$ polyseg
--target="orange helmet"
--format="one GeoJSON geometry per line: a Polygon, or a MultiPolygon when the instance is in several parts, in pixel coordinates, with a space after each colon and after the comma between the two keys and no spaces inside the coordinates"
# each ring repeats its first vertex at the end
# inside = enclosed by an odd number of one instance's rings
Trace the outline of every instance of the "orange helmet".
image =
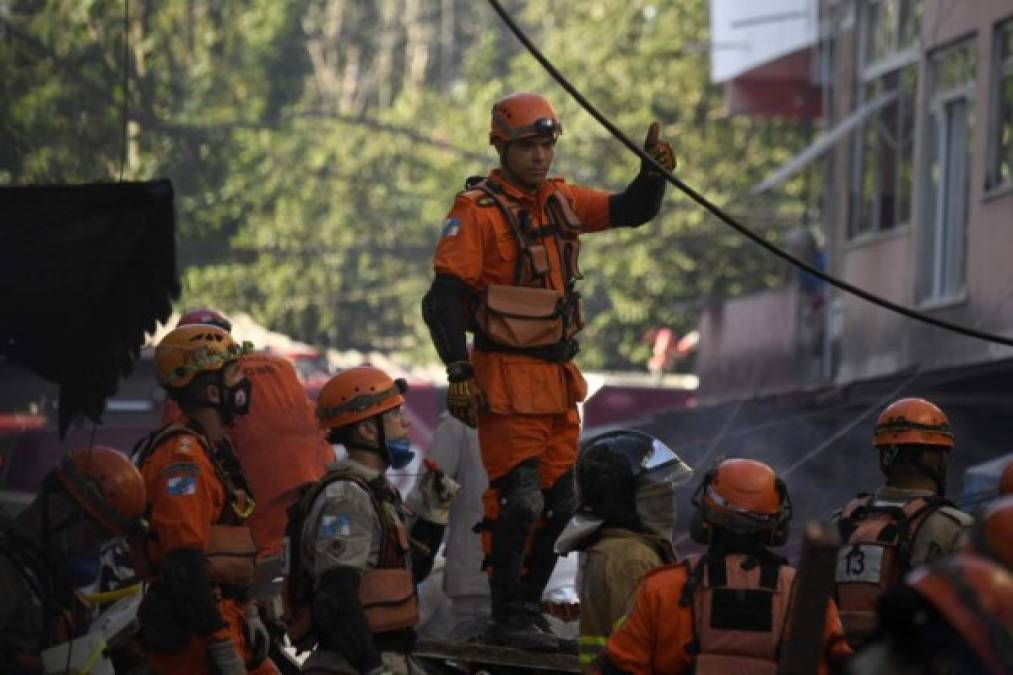
{"type": "Polygon", "coordinates": [[[404,404],[403,393],[408,390],[405,379],[393,379],[380,369],[370,366],[358,366],[337,373],[323,386],[317,401],[316,415],[321,429],[326,430],[343,427],[381,414],[404,404]]]}
{"type": "Polygon", "coordinates": [[[551,105],[544,97],[532,93],[520,92],[506,96],[495,103],[492,108],[490,138],[490,144],[494,144],[498,141],[505,143],[524,138],[545,135],[551,135],[555,139],[562,134],[562,126],[557,114],[551,105]]]}
{"type": "Polygon", "coordinates": [[[232,326],[231,322],[222,314],[214,310],[207,308],[198,308],[185,313],[180,317],[177,323],[177,327],[187,325],[212,325],[217,326],[231,333],[232,326]]]}
{"type": "Polygon", "coordinates": [[[1001,474],[998,486],[998,493],[1000,496],[1004,496],[1013,494],[1013,461],[1009,461],[1005,466],[1001,474]]]}
{"type": "Polygon", "coordinates": [[[988,555],[1005,564],[1008,568],[1013,569],[1013,494],[999,499],[989,506],[976,526],[976,544],[979,552],[988,555]]]}
{"type": "Polygon", "coordinates": [[[226,330],[216,326],[204,324],[178,326],[165,336],[156,348],[155,357],[156,374],[160,385],[166,388],[177,389],[184,387],[191,383],[197,374],[221,370],[225,364],[236,360],[253,349],[253,345],[248,342],[237,344],[226,330]]]}
{"type": "Polygon", "coordinates": [[[56,470],[56,475],[67,492],[87,514],[113,536],[119,536],[130,530],[143,516],[146,506],[146,493],[144,481],[139,471],[123,453],[107,447],[98,446],[73,450],[65,456],[56,470]]]}
{"type": "Polygon", "coordinates": [[[712,526],[717,526],[739,535],[768,534],[768,543],[775,545],[783,544],[787,538],[787,526],[791,517],[791,505],[785,484],[767,464],[747,459],[727,459],[708,471],[694,495],[693,502],[697,509],[691,528],[691,536],[700,543],[709,543],[712,536],[712,526]]]}
{"type": "Polygon", "coordinates": [[[906,583],[936,609],[973,651],[990,672],[999,675],[1011,672],[1013,664],[1008,661],[1012,655],[1008,652],[1009,628],[1013,623],[1013,576],[999,565],[973,554],[959,553],[938,565],[920,568],[908,575],[906,583]]]}
{"type": "Polygon", "coordinates": [[[874,433],[874,445],[878,447],[909,444],[924,444],[952,448],[954,441],[948,418],[937,406],[927,400],[916,398],[909,398],[899,400],[889,405],[878,418],[874,433]]]}

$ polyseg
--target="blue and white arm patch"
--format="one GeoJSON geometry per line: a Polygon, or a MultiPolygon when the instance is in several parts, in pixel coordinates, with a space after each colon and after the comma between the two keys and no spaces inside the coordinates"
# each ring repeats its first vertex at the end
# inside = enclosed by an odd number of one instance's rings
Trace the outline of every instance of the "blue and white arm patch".
{"type": "Polygon", "coordinates": [[[455,217],[449,217],[444,220],[442,227],[442,232],[441,237],[452,237],[457,235],[460,230],[461,222],[459,218],[455,217]]]}
{"type": "Polygon", "coordinates": [[[324,538],[346,537],[351,534],[351,519],[349,515],[345,514],[336,514],[332,515],[323,515],[320,520],[318,536],[324,538]]]}
{"type": "Polygon", "coordinates": [[[169,495],[175,497],[191,495],[196,494],[197,477],[193,475],[179,475],[170,477],[166,481],[167,490],[169,495]]]}

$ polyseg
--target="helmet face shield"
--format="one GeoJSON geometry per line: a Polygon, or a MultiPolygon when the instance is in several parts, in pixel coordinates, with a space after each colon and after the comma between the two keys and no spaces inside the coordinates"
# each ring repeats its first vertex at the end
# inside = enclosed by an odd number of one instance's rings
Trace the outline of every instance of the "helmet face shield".
{"type": "Polygon", "coordinates": [[[629,465],[634,479],[638,482],[684,484],[693,478],[693,470],[670,448],[660,440],[646,433],[630,430],[618,430],[602,434],[590,440],[584,447],[585,451],[594,446],[607,445],[611,451],[623,457],[629,465]]]}

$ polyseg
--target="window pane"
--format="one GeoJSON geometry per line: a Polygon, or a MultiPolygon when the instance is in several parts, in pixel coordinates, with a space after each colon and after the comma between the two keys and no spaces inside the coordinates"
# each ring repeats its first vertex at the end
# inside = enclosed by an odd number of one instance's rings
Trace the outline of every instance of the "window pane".
{"type": "Polygon", "coordinates": [[[952,297],[960,291],[963,285],[964,273],[968,180],[968,118],[970,105],[967,99],[957,99],[945,107],[946,156],[944,169],[943,200],[945,205],[941,227],[941,252],[939,289],[941,297],[952,297]]]}
{"type": "Polygon", "coordinates": [[[987,174],[987,188],[993,188],[1001,185],[1013,183],[1013,21],[1008,21],[997,29],[994,43],[996,51],[996,66],[994,76],[992,109],[990,113],[990,136],[988,143],[991,152],[987,174]]]}
{"type": "Polygon", "coordinates": [[[1001,84],[1001,89],[998,114],[997,137],[998,148],[996,174],[996,184],[1013,182],[1013,75],[1005,77],[1001,84]]]}
{"type": "Polygon", "coordinates": [[[902,0],[899,19],[900,23],[899,32],[899,49],[904,49],[915,45],[918,41],[922,15],[921,0],[902,0]]]}
{"type": "MultiPolygon", "coordinates": [[[[877,182],[879,190],[877,228],[881,230],[890,229],[896,225],[899,142],[898,134],[900,114],[900,102],[896,99],[881,109],[878,120],[878,171],[877,182]]],[[[898,83],[898,73],[891,73],[882,79],[881,85],[884,92],[896,91],[898,83]]]]}
{"type": "Polygon", "coordinates": [[[913,163],[915,128],[915,111],[917,88],[917,66],[910,66],[902,71],[900,77],[900,94],[899,99],[900,113],[898,117],[898,173],[896,218],[898,223],[910,223],[913,176],[913,163]]]}

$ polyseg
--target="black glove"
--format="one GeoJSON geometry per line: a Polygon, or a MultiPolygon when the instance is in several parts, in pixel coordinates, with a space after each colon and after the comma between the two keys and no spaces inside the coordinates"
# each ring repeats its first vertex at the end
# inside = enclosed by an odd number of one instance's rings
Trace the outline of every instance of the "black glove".
{"type": "Polygon", "coordinates": [[[358,596],[360,577],[359,570],[345,567],[337,567],[323,573],[319,579],[312,606],[314,628],[322,648],[338,652],[361,672],[367,672],[382,665],[381,657],[374,644],[373,637],[358,596]]]}

